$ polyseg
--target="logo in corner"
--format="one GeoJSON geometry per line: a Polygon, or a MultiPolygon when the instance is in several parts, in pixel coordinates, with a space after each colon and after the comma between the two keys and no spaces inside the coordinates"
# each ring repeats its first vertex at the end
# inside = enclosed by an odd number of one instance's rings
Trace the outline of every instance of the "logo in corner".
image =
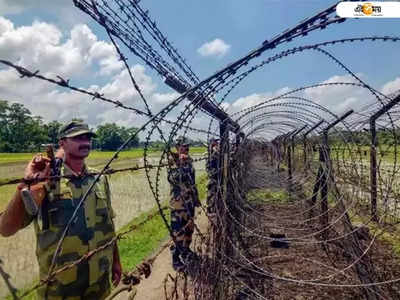
{"type": "Polygon", "coordinates": [[[373,12],[373,8],[372,3],[366,3],[362,5],[362,12],[366,15],[371,15],[373,12]]]}
{"type": "Polygon", "coordinates": [[[336,12],[339,17],[344,18],[400,18],[400,1],[382,1],[378,2],[369,0],[370,1],[343,1],[339,3],[336,7],[336,12]]]}
{"type": "Polygon", "coordinates": [[[354,10],[355,13],[354,16],[380,16],[382,11],[382,7],[378,5],[374,5],[371,3],[361,3],[363,4],[358,4],[356,8],[354,10]]]}

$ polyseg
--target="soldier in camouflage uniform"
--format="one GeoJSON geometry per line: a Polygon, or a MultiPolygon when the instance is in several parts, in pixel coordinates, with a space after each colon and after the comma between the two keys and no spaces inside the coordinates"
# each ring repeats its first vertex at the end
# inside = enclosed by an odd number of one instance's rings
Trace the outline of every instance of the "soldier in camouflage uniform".
{"type": "Polygon", "coordinates": [[[207,162],[206,167],[208,175],[207,196],[207,213],[211,214],[215,213],[215,202],[217,195],[218,182],[219,162],[219,144],[218,140],[214,139],[210,141],[209,148],[209,158],[207,162]]]}
{"type": "Polygon", "coordinates": [[[168,180],[171,186],[171,198],[170,202],[171,216],[171,227],[173,236],[175,243],[171,248],[173,268],[177,271],[185,271],[185,266],[194,255],[190,248],[194,226],[195,207],[200,205],[198,196],[198,192],[195,183],[195,172],[192,161],[189,155],[189,145],[184,137],[179,137],[176,142],[177,153],[170,153],[170,164],[168,172],[168,180]]]}
{"type": "MultiPolygon", "coordinates": [[[[35,201],[40,207],[38,216],[30,216],[25,209],[19,192],[26,184],[20,184],[16,193],[5,212],[0,218],[0,234],[4,236],[10,236],[33,221],[37,240],[37,255],[41,280],[47,277],[53,256],[62,233],[78,203],[95,179],[95,175],[90,175],[94,170],[86,167],[84,160],[89,154],[91,137],[95,136],[84,123],[73,121],[61,128],[59,133],[60,145],[63,151],[58,157],[58,174],[71,176],[55,181],[39,183],[31,187],[31,192],[35,201]]],[[[110,195],[110,190],[107,177],[102,176],[98,181],[78,211],[77,217],[71,226],[62,245],[62,250],[56,260],[56,270],[78,259],[89,252],[107,243],[115,237],[115,229],[113,221],[114,213],[111,206],[110,195]]],[[[38,291],[39,299],[47,299],[52,300],[105,299],[111,291],[110,278],[116,286],[120,280],[122,271],[116,244],[95,254],[89,259],[55,276],[54,281],[42,287],[38,291]]],[[[50,171],[50,162],[36,158],[28,165],[25,178],[48,175],[50,171]],[[38,169],[38,164],[45,162],[44,168],[38,169]]]]}

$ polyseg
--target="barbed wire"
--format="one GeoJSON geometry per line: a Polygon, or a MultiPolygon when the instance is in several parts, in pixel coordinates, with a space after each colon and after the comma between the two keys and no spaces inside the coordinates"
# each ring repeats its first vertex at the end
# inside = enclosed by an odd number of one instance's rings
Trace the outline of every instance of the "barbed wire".
{"type": "MultiPolygon", "coordinates": [[[[146,132],[143,166],[111,170],[110,165],[129,140],[124,143],[107,163],[101,172],[95,173],[96,179],[80,201],[77,209],[81,206],[100,176],[122,172],[144,169],[154,198],[166,227],[173,238],[162,204],[161,187],[162,169],[171,165],[165,163],[176,136],[197,133],[220,138],[218,164],[214,171],[218,175],[214,182],[210,181],[207,200],[215,205],[215,212],[208,213],[209,227],[204,234],[196,225],[200,243],[197,248],[199,259],[195,263],[195,272],[189,272],[190,281],[186,275],[174,277],[171,299],[179,298],[180,281],[184,281],[183,294],[193,293],[195,299],[272,299],[275,293],[281,293],[290,298],[290,293],[300,286],[314,292],[316,296],[327,295],[326,291],[336,292],[344,299],[397,299],[400,295],[391,285],[400,281],[400,271],[393,263],[395,258],[386,254],[391,248],[381,241],[386,234],[397,233],[400,184],[397,179],[397,125],[400,117],[397,110],[386,110],[377,124],[386,129],[387,151],[373,144],[371,118],[394,101],[398,101],[398,94],[386,95],[367,83],[333,53],[321,48],[355,42],[398,42],[398,37],[381,36],[350,38],[318,43],[285,50],[256,64],[256,59],[266,51],[329,25],[341,23],[344,19],[333,16],[335,5],[276,36],[222,70],[201,81],[144,10],[134,0],[96,1],[74,0],[75,5],[87,13],[106,29],[119,56],[129,71],[129,66],[123,48],[119,48],[118,40],[150,67],[166,78],[175,77],[186,90],[157,113],[152,112],[132,74],[131,82],[146,107],[146,111],[139,110],[93,92],[70,86],[69,81],[59,77],[52,79],[4,60],[0,62],[16,70],[23,77],[35,77],[112,104],[148,119],[130,139],[140,132],[146,132]],[[204,109],[206,103],[220,113],[222,105],[237,87],[257,71],[290,55],[299,54],[309,50],[317,51],[353,78],[356,82],[328,82],[299,87],[277,96],[267,97],[243,109],[227,114],[225,120],[204,109]],[[314,89],[323,90],[332,87],[350,87],[371,93],[370,105],[361,108],[346,119],[321,104],[323,99],[309,98],[300,93],[314,89]],[[151,164],[148,159],[150,141],[158,134],[164,140],[165,148],[161,151],[158,164],[151,164]],[[199,112],[205,112],[210,121],[207,130],[194,128],[192,124],[199,112]],[[374,153],[381,156],[375,167],[366,163],[365,158],[369,153],[372,162],[374,153]],[[275,244],[291,250],[294,263],[284,265],[288,255],[275,244]],[[174,114],[179,104],[182,109],[173,122],[167,117],[174,114]],[[154,48],[156,44],[168,57],[162,55],[154,48]],[[172,126],[167,130],[162,126],[163,121],[172,126]],[[285,194],[280,199],[273,196],[277,192],[285,194]],[[363,145],[371,145],[370,150],[366,153],[363,145]],[[240,129],[231,128],[236,122],[240,129]],[[372,209],[374,196],[376,211],[372,209]],[[303,133],[312,128],[308,135],[303,133]],[[320,128],[314,128],[320,122],[320,128]],[[389,267],[393,272],[386,272],[389,267]]],[[[63,242],[60,238],[49,275],[38,284],[42,286],[70,266],[53,271],[54,261],[63,242]]],[[[70,265],[76,265],[117,242],[120,234],[109,243],[90,252],[70,265]]],[[[205,213],[211,203],[200,206],[205,213]]],[[[207,160],[211,160],[209,148],[207,160]]]]}
{"type": "MultiPolygon", "coordinates": [[[[90,91],[70,85],[70,80],[64,80],[61,76],[57,75],[55,76],[60,80],[57,80],[41,75],[39,70],[33,71],[35,72],[30,71],[24,67],[16,65],[6,60],[0,60],[0,63],[8,66],[14,69],[21,74],[21,78],[27,77],[40,79],[77,92],[92,96],[92,100],[98,99],[105,102],[113,104],[117,107],[131,111],[139,115],[144,116],[151,117],[150,114],[138,109],[128,106],[117,100],[114,100],[104,97],[104,95],[97,92],[90,91]]],[[[190,127],[184,127],[191,131],[195,131],[201,133],[209,134],[214,136],[216,134],[213,132],[209,132],[205,130],[188,126],[190,127]]],[[[160,121],[164,122],[171,125],[175,123],[174,121],[166,119],[160,119],[160,121]]]]}

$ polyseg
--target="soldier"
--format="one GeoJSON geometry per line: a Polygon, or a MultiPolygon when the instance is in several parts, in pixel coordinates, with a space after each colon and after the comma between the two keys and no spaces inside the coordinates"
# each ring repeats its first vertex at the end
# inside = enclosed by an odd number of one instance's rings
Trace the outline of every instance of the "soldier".
{"type": "Polygon", "coordinates": [[[217,196],[218,181],[219,167],[219,141],[215,139],[212,139],[209,144],[209,158],[207,162],[206,168],[208,173],[209,178],[207,188],[207,211],[209,215],[215,213],[215,200],[217,196]]]}
{"type": "MultiPolygon", "coordinates": [[[[91,138],[96,135],[88,129],[88,125],[77,121],[72,121],[61,128],[59,132],[59,145],[63,151],[57,153],[56,157],[53,161],[37,155],[28,165],[25,174],[25,179],[42,178],[51,174],[65,176],[58,180],[48,180],[29,187],[33,199],[39,208],[39,214],[33,216],[28,213],[21,196],[21,191],[28,186],[24,183],[19,184],[16,192],[5,211],[0,217],[0,235],[9,236],[33,222],[37,240],[37,256],[40,273],[40,279],[45,279],[48,274],[54,253],[61,235],[81,198],[95,179],[95,175],[89,174],[97,171],[87,167],[84,161],[89,154],[91,146],[91,138]]],[[[62,250],[56,260],[55,270],[60,268],[78,259],[89,252],[107,243],[115,237],[114,216],[110,199],[110,189],[107,177],[102,176],[96,184],[78,211],[77,217],[69,229],[62,246],[62,250]]],[[[39,299],[61,300],[94,299],[105,299],[111,290],[110,276],[115,286],[120,280],[122,273],[117,243],[95,254],[89,259],[55,276],[53,281],[42,287],[38,290],[39,299]]]]}
{"type": "Polygon", "coordinates": [[[194,257],[194,253],[190,250],[190,246],[194,229],[194,223],[195,207],[200,206],[197,189],[195,183],[195,172],[192,161],[189,155],[189,144],[184,137],[179,137],[176,142],[176,153],[170,152],[170,165],[168,171],[168,180],[171,186],[171,198],[170,202],[171,216],[171,228],[175,244],[171,248],[173,268],[179,272],[185,271],[185,267],[190,259],[194,257]]]}

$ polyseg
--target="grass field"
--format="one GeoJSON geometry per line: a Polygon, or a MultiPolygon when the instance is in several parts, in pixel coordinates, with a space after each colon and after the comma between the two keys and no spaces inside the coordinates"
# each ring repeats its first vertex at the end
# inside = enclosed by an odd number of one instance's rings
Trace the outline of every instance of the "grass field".
{"type": "MultiPolygon", "coordinates": [[[[0,165],[9,163],[28,162],[36,153],[0,153],[0,165]]],[[[90,155],[88,158],[89,163],[94,160],[106,160],[112,157],[112,155],[115,153],[111,151],[91,151],[90,155]]],[[[129,159],[142,157],[145,149],[139,148],[136,149],[134,149],[127,151],[123,151],[117,156],[121,159],[129,159]]],[[[189,152],[193,154],[198,153],[202,153],[206,151],[206,147],[191,147],[189,152]]],[[[150,149],[147,153],[154,154],[159,154],[162,153],[158,150],[150,149]]]]}
{"type": "MultiPolygon", "coordinates": [[[[155,206],[154,198],[146,178],[144,169],[139,171],[119,173],[111,175],[112,205],[117,215],[115,222],[118,231],[130,224],[141,221],[155,206]]],[[[37,278],[38,274],[35,252],[35,238],[32,225],[8,238],[0,238],[0,257],[4,263],[3,267],[11,276],[11,282],[19,288],[27,288],[37,278]]],[[[129,269],[153,252],[167,236],[166,228],[160,217],[155,217],[138,230],[128,235],[126,239],[121,240],[119,244],[121,248],[121,258],[124,269],[129,269]]],[[[206,180],[204,169],[204,161],[195,164],[197,178],[199,185],[199,193],[205,196],[206,180]]],[[[159,193],[161,201],[167,201],[169,197],[169,185],[166,179],[165,168],[160,176],[159,187],[159,193]]],[[[15,190],[14,185],[0,187],[0,209],[6,205],[15,190]]],[[[140,157],[133,153],[127,153],[124,159],[117,165],[124,167],[140,163],[140,157]]],[[[0,279],[0,299],[7,293],[4,282],[0,279]]],[[[103,164],[110,156],[103,153],[94,155],[100,160],[104,154],[106,158],[101,160],[103,164]]],[[[151,153],[155,162],[157,162],[159,153],[151,153]]],[[[195,157],[195,153],[202,153],[206,150],[203,148],[191,154],[195,157]]],[[[156,170],[151,170],[150,178],[154,178],[156,170]]],[[[0,169],[8,167],[4,164],[0,164],[0,169]]],[[[23,167],[27,162],[22,162],[23,167]]],[[[35,299],[29,297],[25,299],[35,299]]]]}

